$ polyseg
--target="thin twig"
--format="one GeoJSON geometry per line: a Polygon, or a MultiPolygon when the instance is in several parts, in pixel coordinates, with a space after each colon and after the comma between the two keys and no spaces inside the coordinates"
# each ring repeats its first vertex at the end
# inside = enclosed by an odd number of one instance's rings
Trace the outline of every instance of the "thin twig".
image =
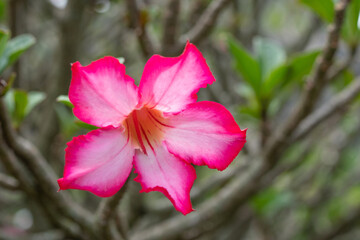
{"type": "Polygon", "coordinates": [[[123,225],[125,225],[123,220],[125,219],[123,215],[121,213],[117,212],[116,211],[114,218],[116,228],[119,232],[123,238],[125,240],[129,239],[128,238],[127,230],[125,226],[123,225]]]}
{"type": "Polygon", "coordinates": [[[142,18],[138,5],[136,0],[126,0],[126,4],[128,12],[130,19],[130,24],[132,28],[134,28],[139,43],[143,53],[144,57],[148,58],[155,53],[154,45],[150,37],[146,28],[146,20],[142,18]]]}
{"type": "Polygon", "coordinates": [[[0,159],[3,164],[9,173],[10,173],[19,181],[20,187],[23,191],[30,195],[31,195],[35,194],[34,185],[32,177],[27,173],[16,157],[14,153],[6,144],[2,136],[2,132],[0,129],[0,159]]]}
{"type": "MultiPolygon", "coordinates": [[[[98,222],[98,223],[103,231],[104,237],[105,235],[107,239],[111,239],[111,234],[110,221],[114,218],[116,217],[116,211],[118,206],[126,191],[129,178],[128,179],[124,184],[120,190],[120,191],[110,198],[107,198],[103,200],[100,204],[96,214],[98,222]]],[[[118,229],[120,233],[124,239],[127,239],[125,234],[122,228],[121,228],[119,229],[118,229]]]]}
{"type": "Polygon", "coordinates": [[[330,100],[324,105],[310,115],[302,122],[294,133],[292,139],[291,137],[291,142],[295,142],[306,135],[310,132],[317,126],[330,116],[342,109],[352,101],[359,95],[360,91],[360,78],[358,78],[344,90],[336,96],[330,100]]]}
{"type": "Polygon", "coordinates": [[[193,43],[197,43],[199,42],[207,36],[214,26],[221,11],[225,8],[227,4],[231,2],[231,0],[215,0],[210,3],[210,4],[206,9],[197,22],[189,31],[182,36],[180,38],[180,43],[182,47],[185,44],[187,40],[189,40],[193,43]]]}
{"type": "Polygon", "coordinates": [[[349,55],[346,61],[339,66],[339,67],[331,69],[327,75],[327,81],[331,82],[332,81],[342,74],[345,70],[349,68],[349,67],[353,61],[357,51],[358,45],[351,47],[349,55]]]}
{"type": "Polygon", "coordinates": [[[180,10],[180,0],[170,0],[168,4],[168,6],[164,13],[164,24],[162,42],[162,54],[167,55],[171,54],[172,53],[172,49],[175,43],[176,43],[178,26],[178,21],[180,10]]]}

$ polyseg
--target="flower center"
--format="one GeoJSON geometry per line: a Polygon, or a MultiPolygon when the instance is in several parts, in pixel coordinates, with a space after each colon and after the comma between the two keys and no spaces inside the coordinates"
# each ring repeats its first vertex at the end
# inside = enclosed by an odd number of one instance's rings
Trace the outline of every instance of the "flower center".
{"type": "Polygon", "coordinates": [[[165,129],[168,125],[165,123],[167,122],[162,113],[162,112],[154,109],[150,109],[146,107],[144,107],[139,110],[135,110],[129,114],[129,115],[123,123],[132,144],[137,148],[141,150],[146,154],[147,154],[146,148],[150,147],[153,151],[156,145],[162,142],[164,134],[165,129]]]}

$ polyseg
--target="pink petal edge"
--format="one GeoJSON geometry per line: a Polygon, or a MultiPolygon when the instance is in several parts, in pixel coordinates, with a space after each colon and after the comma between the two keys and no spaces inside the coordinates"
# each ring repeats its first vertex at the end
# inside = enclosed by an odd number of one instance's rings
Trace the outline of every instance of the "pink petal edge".
{"type": "Polygon", "coordinates": [[[218,103],[207,101],[203,101],[188,105],[186,109],[176,115],[167,114],[168,122],[174,128],[167,128],[166,130],[164,143],[169,151],[176,156],[190,163],[197,165],[206,165],[210,168],[217,169],[221,171],[227,168],[238,154],[246,142],[246,130],[241,130],[230,113],[225,107],[218,103]]]}
{"type": "Polygon", "coordinates": [[[115,57],[107,56],[91,63],[87,66],[83,66],[78,62],[72,63],[72,78],[69,90],[69,97],[74,106],[73,112],[76,117],[85,122],[100,127],[113,126],[118,127],[125,118],[135,107],[138,103],[139,96],[138,91],[133,79],[125,74],[125,66],[119,62],[115,57]]]}
{"type": "Polygon", "coordinates": [[[215,80],[204,58],[199,50],[192,44],[187,42],[184,52],[178,57],[165,57],[158,55],[152,56],[145,65],[139,88],[141,95],[140,101],[138,106],[142,106],[146,105],[151,108],[155,108],[161,111],[168,112],[178,112],[185,108],[190,103],[196,102],[199,89],[207,86],[207,84],[212,84],[215,80]]]}
{"type": "Polygon", "coordinates": [[[58,180],[60,190],[70,189],[87,190],[100,197],[110,197],[120,190],[131,172],[133,166],[134,150],[129,141],[128,136],[123,135],[123,129],[108,127],[92,131],[85,135],[81,135],[72,139],[68,144],[66,149],[65,160],[64,177],[58,180]]]}
{"type": "Polygon", "coordinates": [[[179,211],[185,215],[194,210],[191,203],[190,196],[190,191],[196,178],[196,173],[194,167],[182,160],[169,153],[164,146],[159,146],[153,151],[149,149],[147,156],[140,151],[136,153],[134,162],[135,172],[139,175],[133,180],[141,184],[142,188],[141,192],[146,192],[157,191],[163,193],[172,203],[177,211],[179,211]]]}

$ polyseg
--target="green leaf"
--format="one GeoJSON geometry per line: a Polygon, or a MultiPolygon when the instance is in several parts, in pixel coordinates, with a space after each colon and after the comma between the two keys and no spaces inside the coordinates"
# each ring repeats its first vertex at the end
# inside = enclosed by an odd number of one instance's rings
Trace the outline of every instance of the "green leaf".
{"type": "Polygon", "coordinates": [[[75,117],[70,111],[69,109],[64,106],[60,104],[56,104],[55,106],[55,110],[59,119],[60,123],[61,131],[67,138],[73,136],[74,133],[79,130],[79,126],[77,126],[74,122],[76,118],[75,117]]]}
{"type": "Polygon", "coordinates": [[[15,127],[19,127],[22,122],[26,116],[30,113],[32,109],[42,101],[45,99],[45,94],[41,92],[37,92],[35,91],[31,92],[27,92],[22,90],[14,89],[10,89],[4,98],[9,112],[11,115],[13,122],[14,120],[15,127]]]}
{"type": "Polygon", "coordinates": [[[293,82],[301,82],[305,76],[309,74],[310,73],[312,69],[316,59],[320,53],[322,51],[311,51],[313,52],[302,53],[293,57],[289,62],[289,70],[288,81],[293,82]]]}
{"type": "Polygon", "coordinates": [[[28,93],[22,90],[15,90],[14,92],[14,96],[15,108],[13,114],[13,118],[15,122],[16,126],[19,126],[23,119],[24,119],[27,105],[28,105],[28,93]]]}
{"type": "Polygon", "coordinates": [[[33,108],[43,101],[46,97],[46,94],[42,92],[39,92],[33,91],[28,93],[28,103],[25,110],[25,116],[29,114],[33,108]]]}
{"type": "Polygon", "coordinates": [[[328,22],[332,22],[334,17],[334,4],[332,0],[300,0],[300,2],[308,6],[309,7],[325,21],[328,22]]]}
{"type": "Polygon", "coordinates": [[[254,91],[252,90],[251,86],[247,85],[248,84],[243,84],[243,85],[236,88],[235,90],[238,94],[246,99],[248,104],[246,105],[241,105],[241,107],[239,109],[240,113],[243,114],[248,115],[257,119],[261,118],[260,117],[260,112],[261,106],[260,108],[259,102],[255,95],[254,91]]]}
{"type": "Polygon", "coordinates": [[[353,46],[355,46],[359,43],[360,39],[360,30],[358,25],[360,10],[360,1],[351,1],[348,7],[347,8],[344,23],[342,29],[342,36],[347,43],[353,46]]]}
{"type": "MultiPolygon", "coordinates": [[[[75,123],[76,126],[81,128],[89,130],[93,130],[98,129],[98,127],[85,123],[73,116],[73,117],[71,120],[71,122],[75,123]]],[[[56,100],[61,103],[70,108],[72,108],[74,107],[72,103],[70,101],[68,96],[66,95],[59,95],[56,100]]],[[[75,128],[68,123],[63,123],[64,129],[68,129],[65,131],[69,131],[70,133],[69,129],[72,130],[70,129],[75,128]]],[[[62,121],[66,121],[63,116],[59,116],[62,121]]],[[[62,111],[63,113],[63,110],[57,110],[59,111],[57,112],[62,111]]],[[[67,112],[66,115],[68,114],[67,112]]]]}
{"type": "Polygon", "coordinates": [[[5,51],[8,52],[9,59],[9,63],[10,65],[14,63],[19,57],[22,53],[23,53],[33,45],[34,45],[36,41],[34,37],[32,35],[28,34],[22,34],[24,35],[20,35],[10,40],[7,45],[5,51]]]}
{"type": "Polygon", "coordinates": [[[259,107],[257,108],[253,106],[241,106],[239,109],[240,114],[248,115],[256,119],[260,119],[260,109],[259,107]]]}
{"type": "Polygon", "coordinates": [[[8,31],[0,29],[0,56],[2,55],[4,51],[9,38],[9,34],[10,35],[8,31]]]}
{"type": "Polygon", "coordinates": [[[336,81],[333,81],[332,83],[332,87],[336,90],[334,91],[339,92],[341,91],[345,88],[353,81],[355,77],[353,73],[351,71],[347,70],[345,70],[337,77],[336,81]]]}
{"type": "Polygon", "coordinates": [[[257,61],[249,54],[247,52],[241,44],[232,38],[230,36],[228,39],[228,46],[231,53],[232,54],[235,65],[236,70],[240,73],[246,82],[250,85],[257,96],[260,96],[261,80],[260,66],[259,65],[257,61]]]}
{"type": "Polygon", "coordinates": [[[276,68],[283,63],[286,59],[286,54],[284,50],[277,44],[270,40],[262,38],[255,38],[254,43],[254,50],[257,56],[261,71],[261,77],[263,80],[269,77],[270,73],[276,68]]]}
{"type": "Polygon", "coordinates": [[[73,108],[74,107],[72,103],[70,101],[69,97],[66,95],[61,95],[57,97],[56,101],[61,103],[71,108],[73,108]]]}
{"type": "Polygon", "coordinates": [[[0,0],[0,21],[3,21],[7,19],[5,19],[7,14],[5,13],[7,13],[6,9],[7,11],[7,6],[9,3],[8,1],[0,0]]]}
{"type": "Polygon", "coordinates": [[[14,94],[15,91],[13,89],[9,89],[5,95],[4,97],[4,101],[9,113],[12,115],[10,116],[12,116],[15,109],[14,94]]]}
{"type": "Polygon", "coordinates": [[[31,35],[27,34],[23,34],[16,37],[12,39],[8,42],[2,55],[0,58],[0,73],[2,73],[5,69],[7,67],[13,64],[21,55],[22,54],[35,43],[35,38],[31,35]]]}
{"type": "Polygon", "coordinates": [[[285,65],[281,65],[272,71],[268,77],[264,80],[262,90],[262,96],[265,97],[270,98],[272,94],[273,94],[277,87],[281,86],[282,84],[286,79],[289,68],[287,64],[283,64],[285,65]]]}
{"type": "Polygon", "coordinates": [[[82,128],[89,130],[95,130],[100,128],[93,125],[91,125],[81,121],[82,120],[76,120],[74,121],[76,125],[82,128]]]}
{"type": "Polygon", "coordinates": [[[100,128],[83,122],[74,116],[70,110],[66,107],[66,103],[65,106],[58,103],[55,107],[55,110],[60,121],[61,129],[62,132],[67,138],[73,136],[74,133],[81,129],[92,130],[94,130],[100,128]]]}
{"type": "Polygon", "coordinates": [[[262,89],[262,97],[270,100],[270,99],[277,89],[282,87],[291,82],[301,82],[305,76],[309,74],[311,71],[315,61],[320,52],[321,51],[312,51],[314,52],[303,53],[292,58],[288,60],[288,62],[281,64],[271,71],[268,77],[264,79],[262,89]]]}

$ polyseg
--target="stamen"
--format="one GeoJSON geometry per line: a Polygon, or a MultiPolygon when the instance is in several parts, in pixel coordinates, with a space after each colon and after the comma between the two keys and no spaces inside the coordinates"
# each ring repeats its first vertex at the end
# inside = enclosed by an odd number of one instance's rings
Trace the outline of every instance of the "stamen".
{"type": "Polygon", "coordinates": [[[139,124],[137,117],[137,110],[135,110],[132,115],[134,116],[132,118],[134,125],[137,137],[139,143],[141,148],[146,155],[146,149],[143,142],[141,135],[139,124]]]}
{"type": "Polygon", "coordinates": [[[131,141],[135,148],[140,149],[143,153],[147,154],[147,150],[152,149],[154,152],[154,146],[161,143],[163,140],[164,133],[167,127],[172,127],[166,124],[167,122],[160,111],[144,107],[138,110],[135,110],[128,116],[123,125],[128,133],[131,141]]]}

